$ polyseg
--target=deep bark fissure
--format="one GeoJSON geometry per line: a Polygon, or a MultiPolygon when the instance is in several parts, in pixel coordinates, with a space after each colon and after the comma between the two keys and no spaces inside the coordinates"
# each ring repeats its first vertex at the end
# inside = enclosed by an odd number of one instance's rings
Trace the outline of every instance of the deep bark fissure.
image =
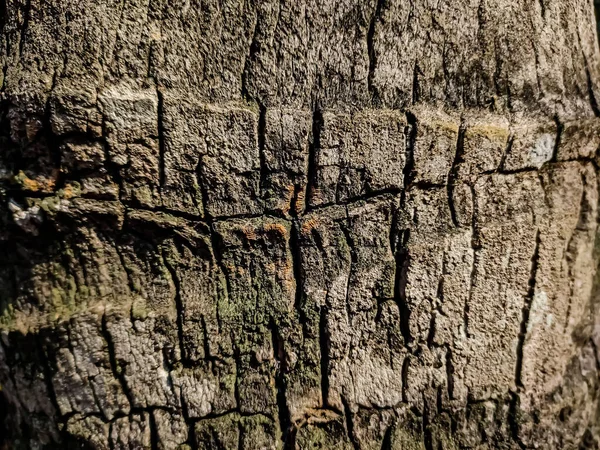
{"type": "Polygon", "coordinates": [[[381,16],[386,0],[377,0],[374,12],[370,20],[367,35],[367,48],[369,60],[369,66],[367,79],[368,89],[371,95],[371,100],[373,104],[377,104],[380,102],[379,93],[377,89],[374,85],[375,72],[377,65],[377,56],[375,48],[375,35],[377,24],[382,20],[381,16]]]}
{"type": "Polygon", "coordinates": [[[536,280],[539,263],[540,254],[539,253],[541,241],[541,234],[539,229],[537,229],[535,237],[535,245],[533,254],[531,258],[531,266],[528,284],[528,291],[523,304],[521,315],[521,321],[516,354],[515,381],[516,388],[523,388],[522,378],[523,354],[525,341],[527,336],[528,327],[531,308],[534,299],[536,287],[536,280]]]}
{"type": "Polygon", "coordinates": [[[166,176],[165,169],[166,145],[165,141],[164,116],[164,99],[161,91],[157,86],[156,90],[157,100],[157,127],[158,135],[159,157],[159,189],[164,188],[166,176]]]}
{"type": "Polygon", "coordinates": [[[309,145],[307,176],[304,211],[309,212],[311,205],[311,201],[316,189],[317,177],[317,156],[320,149],[320,143],[321,131],[323,124],[323,116],[319,104],[316,104],[313,113],[312,121],[311,138],[309,145]]]}
{"type": "Polygon", "coordinates": [[[259,181],[259,194],[262,199],[263,195],[263,191],[265,187],[267,180],[268,171],[265,158],[265,151],[266,129],[266,117],[267,109],[261,104],[259,104],[259,115],[257,131],[258,131],[258,144],[260,172],[259,181]]]}
{"type": "Polygon", "coordinates": [[[454,202],[454,190],[458,177],[458,173],[460,169],[460,165],[464,159],[464,140],[466,129],[465,125],[461,122],[459,129],[456,145],[456,150],[448,176],[447,183],[446,182],[448,200],[452,221],[455,227],[459,228],[459,221],[458,223],[456,208],[454,202]]]}
{"type": "Polygon", "coordinates": [[[399,242],[399,247],[396,248],[395,258],[396,264],[396,272],[394,290],[394,300],[398,306],[400,315],[400,331],[404,339],[404,343],[408,348],[413,340],[410,329],[410,318],[411,310],[407,300],[406,293],[407,279],[410,262],[410,253],[407,245],[410,237],[410,230],[403,230],[400,235],[399,242]]]}
{"type": "Polygon", "coordinates": [[[181,284],[176,270],[168,260],[168,256],[164,254],[165,252],[163,251],[162,259],[165,267],[170,275],[175,290],[174,295],[174,299],[177,315],[176,319],[178,340],[179,345],[181,362],[184,366],[189,365],[189,360],[184,340],[184,328],[183,324],[185,316],[185,309],[181,293],[181,284]]]}
{"type": "Polygon", "coordinates": [[[110,332],[108,329],[108,319],[105,312],[102,317],[101,326],[101,332],[107,345],[106,348],[108,353],[111,370],[114,376],[114,378],[118,380],[123,393],[128,401],[130,410],[134,404],[131,393],[129,389],[123,368],[120,367],[116,356],[114,343],[110,332]]]}
{"type": "Polygon", "coordinates": [[[344,411],[343,410],[344,415],[346,431],[347,435],[351,442],[355,450],[360,450],[360,445],[355,434],[354,428],[353,415],[348,402],[345,397],[342,396],[341,399],[344,411]]]}
{"type": "Polygon", "coordinates": [[[25,43],[25,39],[29,28],[29,23],[31,19],[32,7],[31,0],[26,0],[25,2],[23,14],[24,17],[22,27],[21,25],[21,30],[19,42],[19,58],[22,59],[24,54],[23,52],[25,43]]]}
{"type": "Polygon", "coordinates": [[[320,364],[320,373],[321,377],[320,382],[322,401],[323,407],[328,407],[329,403],[329,363],[330,361],[329,356],[330,338],[328,329],[327,318],[328,309],[326,305],[322,305],[320,310],[319,329],[320,364]]]}

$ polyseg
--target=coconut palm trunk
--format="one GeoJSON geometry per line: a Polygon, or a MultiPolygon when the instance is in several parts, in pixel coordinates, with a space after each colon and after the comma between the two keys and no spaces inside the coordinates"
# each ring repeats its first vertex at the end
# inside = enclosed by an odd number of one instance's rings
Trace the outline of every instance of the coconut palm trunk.
{"type": "Polygon", "coordinates": [[[0,0],[0,449],[300,449],[398,450],[505,449],[596,449],[600,435],[600,277],[596,277],[600,127],[600,55],[593,0],[0,0]]]}

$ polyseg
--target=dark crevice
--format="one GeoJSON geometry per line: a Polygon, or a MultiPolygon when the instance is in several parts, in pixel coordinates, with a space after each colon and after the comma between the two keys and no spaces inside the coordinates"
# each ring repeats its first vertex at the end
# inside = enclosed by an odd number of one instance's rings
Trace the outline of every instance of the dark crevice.
{"type": "Polygon", "coordinates": [[[473,297],[473,293],[475,286],[477,273],[480,257],[481,243],[480,245],[477,218],[479,212],[477,200],[475,193],[475,189],[472,185],[470,186],[473,208],[471,222],[471,248],[473,251],[473,259],[470,276],[469,292],[463,308],[463,318],[464,332],[466,337],[469,338],[469,317],[470,307],[473,297]]]}
{"type": "Polygon", "coordinates": [[[507,145],[504,152],[503,153],[497,169],[496,171],[492,171],[489,173],[499,172],[503,172],[504,170],[506,160],[512,149],[512,148],[514,141],[514,135],[510,135],[507,142],[507,145]]]}
{"type": "Polygon", "coordinates": [[[377,56],[375,50],[375,31],[377,23],[381,21],[381,14],[385,4],[385,0],[378,0],[375,9],[373,16],[371,18],[367,34],[367,45],[369,61],[369,68],[367,81],[368,85],[368,90],[371,94],[372,103],[376,105],[380,104],[380,96],[378,90],[374,85],[374,76],[377,65],[377,56]]]}
{"type": "Polygon", "coordinates": [[[432,311],[430,316],[429,327],[426,343],[427,347],[430,349],[432,348],[434,344],[435,332],[435,325],[438,312],[435,310],[433,310],[433,304],[432,307],[432,311]]]}
{"type": "Polygon", "coordinates": [[[394,425],[390,425],[386,430],[382,443],[381,448],[381,450],[393,450],[392,445],[392,434],[394,430],[395,426],[394,425]]]}
{"type": "Polygon", "coordinates": [[[598,39],[600,43],[600,0],[594,0],[593,5],[594,3],[594,12],[596,24],[597,39],[598,39]]]}
{"type": "Polygon", "coordinates": [[[598,347],[592,337],[589,338],[589,343],[594,353],[596,368],[597,372],[600,377],[600,355],[598,347]]]}
{"type": "MultiPolygon", "coordinates": [[[[586,230],[587,215],[593,210],[590,202],[588,198],[588,193],[586,189],[586,180],[584,175],[582,174],[581,178],[582,186],[582,193],[579,206],[579,213],[578,222],[570,237],[566,247],[566,252],[565,256],[568,270],[568,278],[573,281],[576,276],[574,272],[574,266],[577,255],[577,248],[578,244],[576,239],[581,232],[586,230]]],[[[570,288],[569,297],[564,325],[564,329],[567,329],[570,319],[572,307],[572,301],[575,294],[575,282],[570,282],[570,288]]]]}
{"type": "Polygon", "coordinates": [[[423,437],[423,443],[426,450],[434,450],[433,443],[432,428],[430,424],[430,414],[427,399],[424,393],[422,395],[424,408],[422,417],[423,437]]]}
{"type": "Polygon", "coordinates": [[[594,90],[594,85],[592,80],[587,57],[582,51],[585,66],[585,70],[587,85],[589,99],[590,105],[595,116],[600,118],[600,111],[594,90]]]}
{"type": "Polygon", "coordinates": [[[203,158],[204,157],[200,156],[198,163],[195,169],[195,174],[198,185],[200,192],[202,203],[202,210],[206,220],[210,225],[212,222],[212,217],[208,210],[209,199],[208,195],[208,191],[204,182],[203,171],[203,158]]]}
{"type": "Polygon", "coordinates": [[[267,110],[264,105],[260,104],[259,107],[258,132],[258,139],[259,161],[260,166],[259,187],[259,194],[262,199],[263,194],[266,184],[268,172],[266,164],[265,155],[266,127],[266,116],[267,110]]]}
{"type": "Polygon", "coordinates": [[[309,210],[310,203],[314,194],[317,182],[317,153],[320,148],[320,140],[323,123],[323,116],[318,103],[315,107],[312,120],[312,138],[309,147],[308,164],[307,175],[306,192],[304,197],[305,201],[305,211],[309,210]]]}
{"type": "Polygon", "coordinates": [[[451,348],[447,345],[446,354],[446,376],[447,380],[448,398],[452,401],[454,398],[454,376],[455,370],[454,366],[452,362],[452,352],[451,348]]]}
{"type": "Polygon", "coordinates": [[[553,162],[557,162],[558,158],[558,151],[559,151],[563,135],[564,127],[558,116],[555,116],[554,120],[556,125],[557,131],[554,149],[553,148],[553,153],[552,157],[550,161],[553,162]]]}
{"type": "Polygon", "coordinates": [[[184,337],[183,322],[185,315],[185,309],[181,295],[181,287],[179,278],[177,274],[177,270],[172,266],[163,251],[163,261],[165,266],[171,277],[175,290],[175,294],[174,299],[177,312],[177,332],[180,349],[181,361],[184,366],[189,363],[186,349],[184,343],[184,337]]]}
{"type": "Polygon", "coordinates": [[[259,27],[260,17],[257,12],[256,24],[255,22],[252,36],[252,40],[249,49],[248,53],[245,59],[244,64],[241,80],[241,90],[242,98],[249,102],[253,102],[255,101],[254,97],[250,93],[248,83],[248,79],[250,72],[250,65],[252,61],[256,58],[256,54],[260,51],[260,46],[258,38],[259,34],[259,27]]]}
{"type": "Polygon", "coordinates": [[[31,19],[31,0],[26,0],[25,7],[23,12],[24,18],[23,23],[21,26],[20,38],[19,43],[19,57],[22,58],[23,56],[23,51],[25,42],[25,38],[29,27],[29,23],[31,19]]]}
{"type": "Polygon", "coordinates": [[[403,169],[403,182],[405,189],[411,185],[415,177],[414,164],[414,151],[417,134],[417,120],[415,115],[407,111],[406,116],[408,125],[405,130],[406,145],[405,152],[405,165],[403,169]]]}
{"type": "Polygon", "coordinates": [[[410,365],[410,357],[408,356],[404,358],[403,362],[401,375],[402,377],[402,400],[404,403],[408,403],[408,372],[410,365]]]}
{"type": "Polygon", "coordinates": [[[36,338],[37,349],[40,362],[42,366],[43,375],[43,379],[45,383],[48,395],[51,402],[57,413],[60,414],[60,410],[57,398],[52,381],[52,375],[48,361],[47,355],[44,351],[44,347],[40,335],[37,335],[36,338]]]}
{"type": "MultiPolygon", "coordinates": [[[[202,315],[200,320],[202,328],[203,334],[203,344],[204,356],[205,358],[210,360],[215,359],[211,354],[210,349],[210,335],[209,333],[204,315],[202,315]]],[[[182,360],[183,358],[183,350],[182,352],[182,360]]]]}
{"type": "Polygon", "coordinates": [[[159,188],[163,189],[162,188],[165,184],[166,175],[165,172],[165,162],[166,150],[165,146],[164,113],[164,101],[162,92],[157,88],[156,90],[158,102],[157,109],[158,114],[157,123],[158,138],[159,152],[159,188]]]}
{"type": "Polygon", "coordinates": [[[520,416],[520,398],[518,394],[513,392],[510,399],[508,415],[509,426],[510,432],[514,442],[518,444],[521,449],[526,449],[526,447],[521,440],[520,435],[520,427],[519,425],[521,421],[520,416]]]}
{"type": "Polygon", "coordinates": [[[159,450],[159,439],[157,426],[154,415],[153,411],[150,411],[148,415],[149,417],[150,438],[151,442],[151,449],[154,450],[159,450]]]}
{"type": "Polygon", "coordinates": [[[410,263],[410,258],[408,246],[407,246],[410,235],[410,230],[403,230],[400,235],[395,254],[396,267],[394,291],[394,300],[398,306],[400,317],[400,331],[404,339],[404,343],[408,348],[413,340],[410,330],[410,308],[407,302],[406,294],[406,290],[408,270],[410,263]]]}
{"type": "Polygon", "coordinates": [[[345,422],[346,426],[346,431],[349,438],[355,450],[360,450],[360,445],[355,434],[354,430],[354,426],[352,418],[352,413],[350,409],[349,405],[345,397],[342,396],[341,399],[343,405],[345,422]]]}
{"type": "Polygon", "coordinates": [[[330,338],[327,325],[327,306],[322,306],[320,311],[319,330],[320,361],[321,381],[322,402],[324,407],[328,407],[329,383],[329,365],[330,361],[329,358],[330,338]]]}
{"type": "Polygon", "coordinates": [[[341,230],[344,236],[346,243],[349,248],[350,256],[350,262],[346,287],[346,293],[345,300],[346,312],[349,326],[352,327],[352,314],[350,306],[350,292],[352,285],[353,278],[352,277],[354,268],[358,261],[357,258],[356,248],[355,244],[350,227],[350,221],[348,216],[348,212],[346,209],[346,218],[347,224],[341,224],[341,230]]]}
{"type": "Polygon", "coordinates": [[[528,285],[528,291],[522,310],[522,316],[516,354],[515,384],[519,388],[523,388],[522,379],[523,350],[527,332],[531,306],[535,294],[536,278],[540,257],[539,250],[541,240],[539,228],[536,232],[535,245],[534,251],[531,260],[531,264],[530,275],[528,285]]]}
{"type": "Polygon", "coordinates": [[[124,395],[125,395],[129,402],[130,408],[133,406],[133,401],[125,377],[124,370],[119,366],[115,351],[115,346],[107,325],[107,317],[105,312],[102,317],[101,328],[101,332],[106,342],[110,365],[114,378],[118,380],[124,395]]]}
{"type": "Polygon", "coordinates": [[[108,173],[111,179],[118,187],[118,200],[123,202],[124,180],[121,170],[121,166],[116,163],[111,156],[111,154],[107,137],[109,133],[107,129],[107,123],[106,118],[103,114],[101,127],[102,129],[102,136],[104,155],[104,167],[108,173]]]}
{"type": "Polygon", "coordinates": [[[456,210],[454,203],[454,190],[458,177],[459,168],[461,163],[464,162],[464,140],[466,129],[464,123],[460,125],[456,146],[455,156],[448,176],[447,185],[447,191],[448,203],[452,220],[454,226],[458,228],[459,226],[456,210]]]}
{"type": "Polygon", "coordinates": [[[404,189],[394,188],[389,188],[385,189],[377,190],[368,192],[358,196],[353,196],[345,200],[334,201],[321,204],[310,207],[310,211],[322,210],[323,209],[334,206],[343,206],[355,204],[355,203],[368,200],[390,195],[395,196],[400,195],[404,193],[404,189]]]}
{"type": "Polygon", "coordinates": [[[297,220],[294,220],[291,228],[289,244],[292,258],[293,274],[295,281],[295,298],[294,303],[298,316],[299,321],[302,326],[304,336],[306,331],[305,328],[307,322],[307,318],[303,308],[303,278],[300,243],[300,226],[297,220]]]}
{"type": "Polygon", "coordinates": [[[423,74],[422,73],[417,62],[418,61],[415,61],[413,70],[412,93],[412,103],[413,105],[418,103],[419,101],[419,88],[420,90],[419,81],[419,76],[423,74]]]}

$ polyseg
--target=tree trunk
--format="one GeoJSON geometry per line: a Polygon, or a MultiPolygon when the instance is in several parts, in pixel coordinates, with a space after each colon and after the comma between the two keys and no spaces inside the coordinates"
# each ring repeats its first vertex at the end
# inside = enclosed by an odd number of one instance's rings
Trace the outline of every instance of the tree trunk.
{"type": "Polygon", "coordinates": [[[600,431],[600,279],[596,280],[597,254],[600,61],[593,0],[71,0],[0,0],[0,387],[0,447],[8,449],[424,449],[597,449],[600,431]]]}

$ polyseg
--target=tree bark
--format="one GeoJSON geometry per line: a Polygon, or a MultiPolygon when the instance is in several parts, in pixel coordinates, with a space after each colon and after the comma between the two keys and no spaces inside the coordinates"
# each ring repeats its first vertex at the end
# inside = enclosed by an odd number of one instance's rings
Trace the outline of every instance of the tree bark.
{"type": "Polygon", "coordinates": [[[600,56],[593,0],[184,0],[0,0],[0,423],[3,448],[168,449],[598,449],[599,429],[600,301],[596,276],[597,255],[600,56]]]}

